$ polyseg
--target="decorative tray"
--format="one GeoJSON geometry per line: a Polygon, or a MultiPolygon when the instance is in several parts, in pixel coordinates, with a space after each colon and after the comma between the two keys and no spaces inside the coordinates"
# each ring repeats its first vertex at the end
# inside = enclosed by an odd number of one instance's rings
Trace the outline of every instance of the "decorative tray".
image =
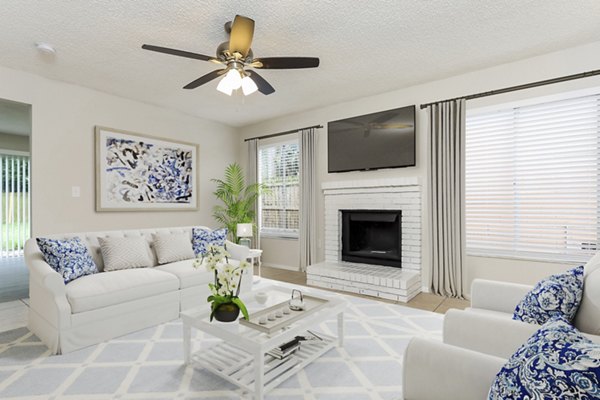
{"type": "Polygon", "coordinates": [[[304,304],[304,310],[300,311],[294,311],[289,308],[289,302],[285,301],[262,310],[250,314],[249,319],[239,318],[239,324],[270,334],[288,326],[294,322],[315,312],[326,305],[330,300],[309,295],[303,293],[304,304]]]}

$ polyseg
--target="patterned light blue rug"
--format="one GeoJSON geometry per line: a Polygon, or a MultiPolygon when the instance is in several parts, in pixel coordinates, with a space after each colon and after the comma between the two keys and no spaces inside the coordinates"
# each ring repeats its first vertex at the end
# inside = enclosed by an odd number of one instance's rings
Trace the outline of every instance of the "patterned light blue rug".
{"type": "MultiPolygon", "coordinates": [[[[115,399],[248,399],[248,395],[222,379],[204,370],[184,367],[182,361],[182,326],[179,320],[141,331],[62,356],[50,356],[45,346],[25,328],[0,333],[0,399],[69,399],[86,400],[115,399]]],[[[346,400],[399,399],[401,395],[402,356],[409,339],[414,336],[441,339],[442,315],[401,306],[347,296],[351,304],[346,315],[346,332],[344,349],[333,349],[272,391],[265,398],[271,400],[346,400]]],[[[320,330],[325,333],[336,333],[336,322],[332,320],[321,325],[320,330]]],[[[215,341],[199,333],[196,339],[199,346],[210,346],[215,341]]]]}

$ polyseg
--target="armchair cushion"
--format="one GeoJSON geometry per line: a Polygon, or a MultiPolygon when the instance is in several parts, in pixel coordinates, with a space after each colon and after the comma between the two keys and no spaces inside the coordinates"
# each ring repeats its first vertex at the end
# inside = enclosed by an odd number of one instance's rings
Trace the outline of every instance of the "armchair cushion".
{"type": "Polygon", "coordinates": [[[228,232],[226,228],[216,230],[212,230],[200,228],[193,228],[192,233],[192,243],[195,255],[198,256],[205,255],[207,251],[208,246],[212,244],[215,245],[224,247],[228,232]]]}
{"type": "Polygon", "coordinates": [[[513,315],[513,319],[536,324],[543,324],[552,317],[557,316],[562,316],[569,321],[573,319],[580,305],[583,291],[583,275],[584,267],[580,266],[572,269],[564,273],[553,275],[539,282],[525,297],[516,307],[513,315]]]}
{"type": "Polygon", "coordinates": [[[508,361],[496,376],[489,393],[489,400],[532,399],[598,399],[600,395],[600,345],[595,344],[583,336],[562,317],[553,317],[527,340],[508,361]]]}
{"type": "Polygon", "coordinates": [[[97,273],[98,269],[87,248],[78,236],[73,238],[61,240],[55,239],[37,238],[36,241],[41,252],[47,264],[62,276],[65,284],[78,278],[87,275],[97,273]]]}

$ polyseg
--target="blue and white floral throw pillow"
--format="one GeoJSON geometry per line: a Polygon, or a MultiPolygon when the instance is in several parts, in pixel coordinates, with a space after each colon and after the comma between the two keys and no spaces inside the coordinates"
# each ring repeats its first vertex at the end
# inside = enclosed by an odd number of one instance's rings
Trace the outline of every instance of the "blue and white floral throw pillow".
{"type": "Polygon", "coordinates": [[[198,256],[205,255],[207,251],[208,246],[212,244],[224,247],[227,236],[228,231],[226,228],[215,230],[210,230],[199,228],[193,228],[192,235],[192,243],[195,255],[198,256]]]}
{"type": "Polygon", "coordinates": [[[528,339],[507,362],[496,376],[489,393],[488,400],[537,399],[549,400],[553,399],[580,400],[600,399],[600,345],[593,343],[583,336],[562,317],[553,317],[528,339]]]}
{"type": "Polygon", "coordinates": [[[581,302],[583,290],[583,278],[584,266],[579,266],[564,273],[553,275],[537,283],[536,285],[517,306],[513,315],[513,319],[536,324],[543,324],[554,316],[564,316],[568,321],[572,321],[578,309],[581,302]]]}
{"type": "Polygon", "coordinates": [[[61,240],[55,239],[37,238],[36,241],[47,263],[63,277],[65,284],[82,276],[97,273],[98,271],[97,267],[87,248],[80,238],[76,237],[74,238],[61,240]]]}

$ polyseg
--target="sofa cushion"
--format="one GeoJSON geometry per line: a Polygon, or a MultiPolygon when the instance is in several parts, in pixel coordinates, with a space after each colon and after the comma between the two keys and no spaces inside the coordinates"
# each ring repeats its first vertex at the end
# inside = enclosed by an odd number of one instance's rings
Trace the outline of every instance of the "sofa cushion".
{"type": "Polygon", "coordinates": [[[593,258],[589,260],[584,267],[584,281],[583,292],[580,306],[573,322],[576,327],[582,332],[595,335],[600,335],[600,251],[593,258]]]}
{"type": "Polygon", "coordinates": [[[572,321],[580,305],[583,291],[583,275],[584,267],[580,266],[563,273],[553,275],[539,282],[535,286],[516,307],[514,312],[513,319],[535,324],[543,324],[554,316],[564,316],[568,321],[572,321]]]}
{"type": "MultiPolygon", "coordinates": [[[[180,289],[183,289],[195,286],[204,285],[214,282],[214,273],[209,271],[203,266],[196,268],[193,267],[194,260],[185,260],[155,267],[155,269],[173,274],[179,279],[180,285],[180,289]]],[[[229,263],[235,266],[239,265],[239,261],[230,259],[229,263]]]]}
{"type": "Polygon", "coordinates": [[[598,399],[600,395],[600,345],[593,343],[582,335],[565,319],[561,317],[553,317],[529,338],[526,343],[513,354],[497,375],[491,387],[489,395],[489,400],[532,399],[598,399]]]}
{"type": "Polygon", "coordinates": [[[98,269],[86,246],[78,236],[70,239],[55,239],[37,238],[36,241],[41,252],[46,262],[50,266],[61,275],[65,283],[67,283],[83,276],[97,273],[98,269]]]}
{"type": "Polygon", "coordinates": [[[149,297],[171,291],[177,291],[179,287],[179,281],[174,275],[152,268],[137,268],[131,269],[105,272],[83,277],[66,285],[67,298],[71,306],[72,313],[79,313],[110,306],[134,300],[149,297]]]}
{"type": "Polygon", "coordinates": [[[193,228],[192,233],[192,241],[194,252],[197,256],[202,256],[206,254],[209,246],[211,244],[224,247],[226,241],[228,230],[225,228],[216,230],[212,230],[201,228],[193,228]]]}
{"type": "Polygon", "coordinates": [[[141,236],[139,237],[114,237],[98,238],[100,244],[102,255],[104,262],[104,271],[113,271],[132,268],[148,267],[152,267],[152,261],[150,255],[150,250],[148,242],[141,236]]]}
{"type": "Polygon", "coordinates": [[[165,264],[185,260],[193,259],[195,256],[190,237],[188,233],[177,234],[163,233],[153,235],[153,245],[157,256],[158,264],[165,264]]]}

